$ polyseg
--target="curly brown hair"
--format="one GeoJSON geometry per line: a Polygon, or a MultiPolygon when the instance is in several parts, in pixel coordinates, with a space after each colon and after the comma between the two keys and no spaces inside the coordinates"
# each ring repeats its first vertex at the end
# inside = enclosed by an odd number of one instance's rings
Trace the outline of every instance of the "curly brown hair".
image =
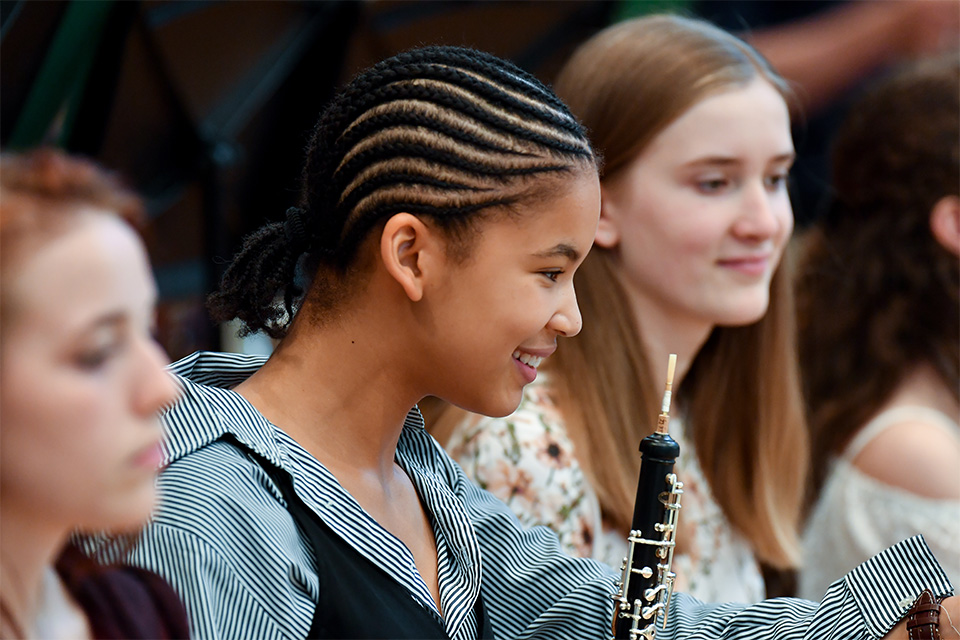
{"type": "Polygon", "coordinates": [[[824,482],[830,458],[842,451],[858,429],[887,402],[905,375],[918,364],[932,367],[956,396],[960,390],[960,261],[937,241],[930,229],[931,210],[941,198],[960,193],[960,60],[954,57],[911,64],[882,79],[859,99],[835,137],[832,159],[832,203],[828,215],[804,237],[804,255],[797,281],[800,356],[811,437],[813,468],[809,501],[813,500],[824,482]]]}

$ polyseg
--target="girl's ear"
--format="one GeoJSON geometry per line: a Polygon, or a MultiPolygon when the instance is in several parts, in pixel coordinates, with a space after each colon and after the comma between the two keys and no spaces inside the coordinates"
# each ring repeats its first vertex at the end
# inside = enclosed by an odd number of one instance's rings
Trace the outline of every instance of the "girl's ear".
{"type": "Polygon", "coordinates": [[[619,244],[621,236],[619,213],[618,207],[615,203],[609,188],[601,184],[601,205],[599,221],[595,237],[595,244],[606,249],[613,249],[619,244]]]}
{"type": "Polygon", "coordinates": [[[388,219],[381,234],[380,251],[383,263],[387,271],[400,285],[411,301],[418,302],[423,296],[425,274],[433,263],[434,254],[439,249],[436,236],[420,218],[408,213],[398,213],[388,219]]]}
{"type": "Polygon", "coordinates": [[[934,237],[943,247],[955,255],[960,256],[960,197],[951,195],[942,197],[933,207],[930,216],[930,227],[934,237]]]}

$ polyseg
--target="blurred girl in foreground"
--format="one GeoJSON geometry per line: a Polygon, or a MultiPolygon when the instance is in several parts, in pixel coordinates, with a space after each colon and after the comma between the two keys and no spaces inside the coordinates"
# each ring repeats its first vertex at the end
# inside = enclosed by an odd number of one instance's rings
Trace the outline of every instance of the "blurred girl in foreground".
{"type": "Polygon", "coordinates": [[[151,336],[156,293],[144,247],[132,225],[142,213],[139,201],[91,163],[48,149],[20,156],[4,155],[0,172],[0,413],[0,631],[4,637],[73,638],[163,638],[188,636],[185,614],[176,594],[158,577],[144,570],[125,567],[98,568],[67,540],[75,529],[132,531],[148,517],[156,499],[155,479],[160,459],[161,430],[157,410],[175,400],[175,384],[164,368],[166,357],[151,336]]]}

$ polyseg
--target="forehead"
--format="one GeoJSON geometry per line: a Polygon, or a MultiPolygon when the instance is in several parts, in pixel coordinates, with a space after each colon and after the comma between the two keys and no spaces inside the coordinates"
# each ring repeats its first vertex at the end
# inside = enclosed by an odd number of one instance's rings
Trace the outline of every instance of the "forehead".
{"type": "MultiPolygon", "coordinates": [[[[23,255],[11,271],[4,275],[4,304],[10,304],[16,324],[52,331],[71,331],[93,321],[101,314],[111,312],[125,312],[151,304],[155,292],[149,265],[139,238],[128,225],[113,215],[93,210],[79,215],[70,224],[23,255]]],[[[11,319],[5,312],[5,320],[11,319]]]]}
{"type": "Polygon", "coordinates": [[[696,103],[658,134],[649,147],[649,152],[683,159],[702,154],[726,155],[751,152],[767,152],[776,155],[793,151],[789,113],[784,97],[767,81],[759,77],[742,86],[736,86],[708,95],[696,103]]]}

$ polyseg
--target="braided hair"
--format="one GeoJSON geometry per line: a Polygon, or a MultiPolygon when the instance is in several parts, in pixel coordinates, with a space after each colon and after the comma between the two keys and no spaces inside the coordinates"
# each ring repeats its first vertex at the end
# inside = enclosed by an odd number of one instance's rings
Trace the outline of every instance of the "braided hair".
{"type": "Polygon", "coordinates": [[[424,47],[399,54],[377,64],[355,77],[333,100],[320,116],[307,149],[299,205],[288,210],[286,221],[266,225],[248,237],[222,279],[220,290],[210,297],[209,305],[216,322],[240,318],[244,334],[262,330],[275,339],[284,336],[304,291],[297,283],[297,265],[310,276],[318,269],[331,269],[342,276],[355,260],[359,245],[374,227],[396,213],[407,212],[427,219],[445,235],[450,255],[461,259],[468,255],[473,226],[492,208],[506,209],[536,197],[535,177],[562,174],[598,163],[581,126],[550,89],[515,65],[484,52],[458,47],[424,47]]]}

